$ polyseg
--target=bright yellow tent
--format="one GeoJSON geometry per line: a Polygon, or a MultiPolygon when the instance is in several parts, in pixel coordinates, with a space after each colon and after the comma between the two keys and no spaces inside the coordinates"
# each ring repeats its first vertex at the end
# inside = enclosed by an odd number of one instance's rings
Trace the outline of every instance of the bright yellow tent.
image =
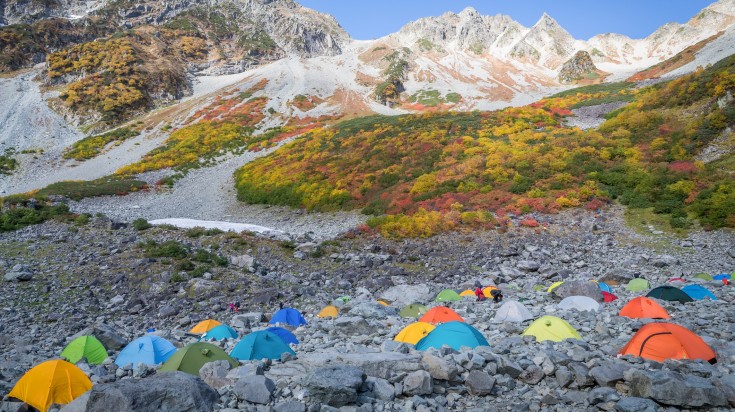
{"type": "Polygon", "coordinates": [[[23,375],[8,395],[9,397],[18,399],[43,412],[47,411],[51,404],[68,404],[92,388],[92,382],[77,366],[62,360],[50,360],[36,366],[23,375]]]}
{"type": "Polygon", "coordinates": [[[221,322],[211,319],[206,319],[208,320],[201,321],[190,330],[190,333],[197,334],[201,335],[206,333],[210,330],[217,326],[221,325],[221,322]]]}
{"type": "Polygon", "coordinates": [[[492,297],[491,292],[493,290],[499,289],[497,287],[493,286],[489,286],[482,289],[483,295],[487,298],[488,298],[492,297]]]}
{"type": "Polygon", "coordinates": [[[542,316],[531,324],[522,334],[524,336],[534,336],[538,342],[550,340],[548,341],[560,342],[568,338],[581,340],[580,334],[567,322],[560,318],[552,316],[542,316]]]}
{"type": "Polygon", "coordinates": [[[548,288],[547,292],[550,293],[556,288],[560,286],[564,283],[563,281],[559,281],[554,283],[548,288]]]}
{"type": "Polygon", "coordinates": [[[435,329],[435,326],[430,323],[424,322],[414,322],[403,329],[398,333],[394,339],[396,341],[403,342],[416,345],[416,343],[427,335],[433,330],[435,329]]]}
{"type": "Polygon", "coordinates": [[[327,306],[321,310],[317,315],[317,317],[322,318],[327,318],[329,317],[334,318],[338,317],[339,313],[339,311],[337,307],[333,306],[327,306]]]}
{"type": "Polygon", "coordinates": [[[460,296],[464,297],[475,296],[475,292],[472,290],[468,289],[463,291],[460,293],[460,296]]]}

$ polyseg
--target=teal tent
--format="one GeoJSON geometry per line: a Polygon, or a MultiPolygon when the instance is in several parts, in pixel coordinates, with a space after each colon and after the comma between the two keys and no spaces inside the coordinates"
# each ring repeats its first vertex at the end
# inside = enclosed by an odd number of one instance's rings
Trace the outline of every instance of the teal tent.
{"type": "Polygon", "coordinates": [[[201,338],[201,340],[205,341],[213,339],[219,341],[226,339],[237,339],[238,333],[234,329],[226,325],[222,324],[215,327],[206,332],[201,338]]]}
{"type": "Polygon", "coordinates": [[[692,299],[697,300],[703,300],[708,298],[712,300],[717,300],[717,298],[711,291],[704,287],[700,285],[689,285],[682,288],[681,290],[691,297],[692,299]]]}
{"type": "Polygon", "coordinates": [[[693,302],[693,300],[688,294],[684,292],[680,289],[672,286],[660,286],[650,291],[646,296],[650,298],[655,298],[663,300],[672,301],[677,301],[681,303],[693,302]]]}
{"type": "Polygon", "coordinates": [[[453,321],[441,324],[434,329],[426,336],[416,343],[415,349],[420,350],[425,350],[429,348],[440,348],[445,345],[449,346],[458,351],[463,345],[472,348],[479,346],[489,346],[489,344],[482,334],[475,328],[463,322],[453,321]]]}
{"type": "Polygon", "coordinates": [[[246,335],[233,349],[230,355],[234,358],[240,360],[280,359],[283,353],[287,353],[296,354],[280,337],[273,333],[268,331],[258,331],[246,335]]]}

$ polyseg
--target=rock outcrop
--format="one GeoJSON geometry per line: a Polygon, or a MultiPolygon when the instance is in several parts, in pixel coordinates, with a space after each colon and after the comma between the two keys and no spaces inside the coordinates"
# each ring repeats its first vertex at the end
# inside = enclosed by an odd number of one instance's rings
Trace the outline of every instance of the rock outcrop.
{"type": "Polygon", "coordinates": [[[574,56],[564,63],[560,70],[558,78],[560,83],[565,84],[570,84],[585,79],[594,79],[597,75],[597,69],[590,55],[587,51],[578,51],[574,56]]]}

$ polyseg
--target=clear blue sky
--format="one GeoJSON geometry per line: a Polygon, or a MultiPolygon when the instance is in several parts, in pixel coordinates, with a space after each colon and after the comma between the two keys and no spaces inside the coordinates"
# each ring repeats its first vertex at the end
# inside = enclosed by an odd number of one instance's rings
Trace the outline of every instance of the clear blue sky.
{"type": "Polygon", "coordinates": [[[597,34],[611,32],[624,34],[634,38],[644,38],[667,22],[685,22],[715,0],[493,0],[296,0],[304,6],[333,15],[353,38],[363,40],[381,37],[399,30],[404,24],[422,17],[440,15],[447,11],[459,12],[470,5],[485,15],[505,14],[529,28],[546,12],[554,18],[576,38],[585,40],[597,34]]]}

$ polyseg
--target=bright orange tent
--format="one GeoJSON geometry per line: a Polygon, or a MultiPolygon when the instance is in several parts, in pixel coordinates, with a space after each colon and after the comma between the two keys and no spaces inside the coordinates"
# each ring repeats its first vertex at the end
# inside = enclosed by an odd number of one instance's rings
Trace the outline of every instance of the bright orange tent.
{"type": "Polygon", "coordinates": [[[92,382],[79,368],[72,364],[63,360],[50,360],[42,363],[34,367],[22,376],[8,395],[9,397],[18,399],[41,411],[47,411],[51,404],[67,404],[92,388],[92,382]]]}
{"type": "Polygon", "coordinates": [[[432,308],[423,315],[419,320],[421,322],[425,322],[433,324],[444,323],[453,321],[466,322],[458,314],[451,309],[447,307],[441,306],[436,307],[432,308]]]}
{"type": "Polygon", "coordinates": [[[463,291],[459,294],[459,295],[463,297],[475,296],[475,292],[473,290],[467,289],[463,291]]]}
{"type": "Polygon", "coordinates": [[[190,333],[195,334],[204,334],[215,327],[221,325],[221,322],[210,319],[206,319],[208,320],[201,321],[190,330],[190,333]]]}
{"type": "Polygon", "coordinates": [[[701,359],[716,364],[716,354],[698,335],[681,326],[669,323],[652,323],[644,326],[634,335],[626,346],[620,351],[620,355],[630,355],[660,362],[670,359],[701,359]]]}
{"type": "Polygon", "coordinates": [[[488,298],[492,297],[491,292],[493,290],[499,289],[497,287],[493,286],[489,286],[484,288],[483,287],[482,291],[485,297],[488,298]]]}
{"type": "Polygon", "coordinates": [[[666,319],[669,319],[670,317],[666,310],[653,300],[646,297],[638,297],[633,299],[629,302],[620,310],[619,315],[624,317],[635,318],[666,319]]]}

